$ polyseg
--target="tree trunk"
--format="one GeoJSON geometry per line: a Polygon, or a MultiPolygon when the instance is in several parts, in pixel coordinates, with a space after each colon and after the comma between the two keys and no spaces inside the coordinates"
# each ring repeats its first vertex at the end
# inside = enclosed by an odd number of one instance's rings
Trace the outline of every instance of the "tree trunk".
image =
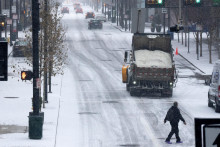
{"type": "Polygon", "coordinates": [[[211,42],[212,38],[212,35],[210,33],[208,46],[209,50],[209,63],[212,64],[212,59],[211,52],[212,54],[211,49],[212,40],[211,42]]]}
{"type": "Polygon", "coordinates": [[[199,46],[198,48],[199,44],[199,32],[196,32],[196,53],[198,56],[199,52],[199,46]]]}
{"type": "Polygon", "coordinates": [[[183,39],[184,41],[183,36],[183,32],[181,32],[182,38],[182,46],[183,44],[183,39]]]}
{"type": "Polygon", "coordinates": [[[200,45],[200,57],[202,57],[202,32],[200,32],[200,43],[199,41],[200,45]]]}

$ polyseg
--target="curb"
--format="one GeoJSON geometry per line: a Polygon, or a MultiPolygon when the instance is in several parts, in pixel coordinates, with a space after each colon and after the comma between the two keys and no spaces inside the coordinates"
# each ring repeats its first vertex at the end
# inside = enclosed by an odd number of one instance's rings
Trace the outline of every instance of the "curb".
{"type": "Polygon", "coordinates": [[[177,54],[179,55],[189,63],[197,69],[204,74],[207,74],[205,72],[200,69],[187,59],[182,55],[179,53],[177,54]]]}

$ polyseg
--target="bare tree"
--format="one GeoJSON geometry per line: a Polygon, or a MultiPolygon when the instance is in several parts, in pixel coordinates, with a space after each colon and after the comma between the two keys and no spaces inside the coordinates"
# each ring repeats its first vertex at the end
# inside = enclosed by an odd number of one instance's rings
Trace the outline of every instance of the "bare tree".
{"type": "MultiPolygon", "coordinates": [[[[61,75],[64,74],[64,68],[67,62],[66,63],[68,49],[67,45],[65,43],[66,37],[65,32],[66,34],[66,28],[62,25],[61,20],[63,15],[58,12],[58,3],[53,3],[51,2],[48,9],[48,14],[47,19],[50,24],[45,32],[43,30],[44,26],[44,25],[48,25],[45,22],[43,15],[44,15],[44,10],[41,10],[40,13],[41,22],[40,23],[39,42],[39,63],[40,61],[39,67],[40,65],[39,70],[41,81],[42,82],[43,81],[42,76],[44,73],[46,67],[44,67],[45,63],[51,63],[51,75],[54,76],[61,74],[61,75]],[[49,49],[47,53],[47,56],[44,56],[45,49],[44,42],[45,37],[45,33],[46,31],[47,35],[48,47],[49,49]]],[[[29,48],[32,48],[32,28],[28,29],[30,30],[25,31],[25,37],[29,48]]],[[[32,53],[30,52],[25,51],[24,53],[26,57],[25,61],[28,66],[33,67],[32,62],[33,58],[32,57],[32,53]]],[[[19,72],[24,69],[18,65],[20,64],[16,64],[11,67],[14,69],[14,72],[19,72]]]]}

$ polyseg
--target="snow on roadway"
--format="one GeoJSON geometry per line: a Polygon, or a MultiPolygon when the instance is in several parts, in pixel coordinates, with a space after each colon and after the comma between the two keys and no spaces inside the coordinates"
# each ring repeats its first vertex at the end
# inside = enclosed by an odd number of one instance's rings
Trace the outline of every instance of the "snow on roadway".
{"type": "MultiPolygon", "coordinates": [[[[75,85],[77,79],[74,79],[71,69],[66,69],[64,77],[60,76],[53,78],[52,82],[53,82],[52,94],[49,94],[48,98],[49,102],[43,110],[45,114],[45,122],[43,128],[43,138],[40,140],[32,140],[28,139],[28,132],[20,133],[4,134],[0,135],[0,147],[13,147],[17,146],[22,147],[54,147],[56,142],[56,147],[70,147],[74,146],[79,147],[96,147],[105,146],[105,143],[117,143],[118,140],[111,140],[113,136],[99,140],[98,138],[102,139],[102,135],[112,134],[109,132],[103,132],[105,126],[110,126],[117,123],[122,116],[112,117],[109,117],[109,121],[96,123],[95,131],[101,133],[96,135],[92,134],[94,138],[83,138],[83,132],[89,131],[89,128],[94,122],[90,124],[85,124],[83,131],[82,129],[83,125],[80,120],[78,112],[78,95],[74,95],[79,92],[80,85],[75,85]],[[103,125],[103,123],[107,123],[103,126],[100,126],[96,124],[103,125]],[[56,128],[58,125],[58,130],[56,135],[56,128]],[[57,122],[58,115],[60,120],[57,122]]],[[[194,146],[193,142],[194,128],[192,120],[195,117],[204,117],[219,118],[220,114],[215,113],[213,108],[209,108],[207,105],[207,98],[208,86],[204,86],[204,81],[193,78],[178,78],[177,86],[174,90],[173,97],[168,99],[158,99],[143,97],[139,99],[135,97],[131,98],[125,89],[125,85],[117,84],[119,94],[124,96],[118,102],[125,103],[126,113],[135,115],[134,119],[138,118],[136,123],[137,127],[141,123],[146,125],[146,128],[140,129],[141,133],[137,136],[144,138],[145,131],[152,131],[156,128],[164,132],[160,137],[162,137],[160,144],[156,141],[155,145],[167,146],[162,143],[164,138],[168,135],[169,128],[169,124],[163,124],[163,119],[167,109],[171,106],[173,101],[178,101],[183,114],[187,119],[187,126],[185,126],[180,123],[180,135],[184,142],[183,144],[178,146],[185,147],[194,146]],[[156,127],[150,128],[152,122],[146,122],[145,113],[149,114],[149,106],[152,112],[161,112],[153,115],[157,123],[152,124],[156,127]],[[131,110],[129,106],[139,101],[139,105],[146,109],[146,113],[139,110],[139,107],[134,107],[131,110]],[[186,130],[190,129],[190,133],[186,130]]],[[[0,117],[1,115],[0,125],[13,125],[28,126],[28,114],[31,110],[32,84],[31,82],[24,82],[20,81],[20,75],[12,73],[13,69],[9,68],[9,80],[6,82],[0,82],[1,89],[0,92],[0,117]],[[19,97],[12,99],[7,99],[8,96],[19,97]]],[[[195,53],[195,40],[191,37],[191,42],[190,53],[187,53],[187,48],[178,43],[175,35],[175,39],[172,43],[174,48],[178,47],[180,53],[182,54],[208,74],[211,72],[213,64],[208,64],[207,45],[204,45],[204,53],[198,62],[195,53]]],[[[121,32],[113,28],[110,23],[105,23],[104,28],[110,29],[105,31],[111,32],[112,36],[101,35],[101,31],[97,31],[107,46],[109,46],[117,39],[120,44],[112,44],[113,48],[116,49],[123,47],[130,46],[132,34],[121,32]]],[[[78,15],[72,13],[64,15],[64,19],[69,19],[70,25],[74,19],[85,19],[83,14],[78,15]]],[[[104,113],[101,115],[104,117],[111,107],[103,104],[104,113]]],[[[113,91],[104,91],[104,87],[103,92],[98,96],[102,97],[105,93],[109,93],[108,97],[113,91]]],[[[150,138],[157,140],[156,132],[155,134],[149,134],[150,138]]],[[[95,102],[94,99],[90,100],[94,95],[90,94],[91,97],[85,103],[95,102]]],[[[183,59],[179,56],[175,56],[175,61],[180,61],[183,59]]],[[[112,79],[112,83],[122,82],[117,79],[112,79]]],[[[183,74],[188,70],[186,69],[178,69],[183,74]]],[[[134,132],[129,129],[127,124],[124,128],[129,132],[134,132]]],[[[213,60],[217,59],[217,54],[213,52],[213,60]]],[[[67,33],[75,36],[76,30],[67,33]]],[[[116,54],[123,60],[123,53],[116,54]]],[[[16,63],[19,60],[11,59],[8,61],[16,63]]],[[[143,139],[143,144],[146,144],[150,140],[143,139]]],[[[120,132],[115,125],[114,132],[120,132]]],[[[121,73],[113,74],[121,78],[121,73]]],[[[89,31],[84,30],[84,36],[89,31]]],[[[112,115],[116,116],[115,110],[112,115]]],[[[94,86],[89,88],[92,89],[97,85],[93,85],[94,86]]],[[[118,62],[112,62],[118,65],[118,62]]],[[[90,10],[87,6],[85,9],[90,10]]],[[[84,45],[78,44],[79,47],[84,45]]],[[[94,109],[98,111],[98,107],[94,109]]],[[[122,123],[126,123],[125,119],[122,123]]],[[[92,70],[87,72],[93,72],[92,70]]],[[[152,118],[148,115],[147,117],[152,118]]]]}

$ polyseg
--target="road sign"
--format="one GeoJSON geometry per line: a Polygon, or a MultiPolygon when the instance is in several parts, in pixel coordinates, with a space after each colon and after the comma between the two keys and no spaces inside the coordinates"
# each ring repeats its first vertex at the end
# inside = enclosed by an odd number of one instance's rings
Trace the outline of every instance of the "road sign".
{"type": "Polygon", "coordinates": [[[203,30],[202,25],[198,24],[196,24],[196,31],[202,31],[203,30]]]}
{"type": "Polygon", "coordinates": [[[8,18],[7,17],[7,21],[6,19],[8,25],[11,25],[12,23],[12,19],[8,18]]]}
{"type": "Polygon", "coordinates": [[[36,78],[36,84],[37,88],[36,86],[37,89],[41,88],[41,79],[40,78],[36,78]]]}
{"type": "Polygon", "coordinates": [[[16,6],[11,6],[12,10],[12,13],[16,13],[16,6]]]}
{"type": "Polygon", "coordinates": [[[126,19],[130,18],[129,17],[129,16],[125,14],[124,17],[126,19]]]}
{"type": "Polygon", "coordinates": [[[18,15],[17,14],[13,14],[12,19],[18,19],[18,15]]]}
{"type": "Polygon", "coordinates": [[[195,147],[202,147],[202,144],[204,145],[203,147],[220,147],[220,119],[218,118],[196,118],[194,119],[195,125],[195,144],[196,142],[195,147]],[[208,146],[208,145],[212,144],[211,146],[208,146]],[[207,146],[204,146],[206,145],[207,143],[207,146]],[[203,134],[202,132],[203,129],[203,134]],[[212,146],[213,144],[214,146],[212,146]],[[216,129],[213,129],[214,128],[216,129]]]}
{"type": "Polygon", "coordinates": [[[167,8],[162,8],[162,13],[167,13],[167,8]]]}
{"type": "Polygon", "coordinates": [[[8,9],[2,9],[2,14],[8,16],[6,17],[10,17],[10,10],[8,9]]]}
{"type": "Polygon", "coordinates": [[[220,125],[205,125],[203,128],[204,139],[203,141],[204,147],[216,147],[217,144],[217,147],[219,147],[220,145],[220,125]]]}

